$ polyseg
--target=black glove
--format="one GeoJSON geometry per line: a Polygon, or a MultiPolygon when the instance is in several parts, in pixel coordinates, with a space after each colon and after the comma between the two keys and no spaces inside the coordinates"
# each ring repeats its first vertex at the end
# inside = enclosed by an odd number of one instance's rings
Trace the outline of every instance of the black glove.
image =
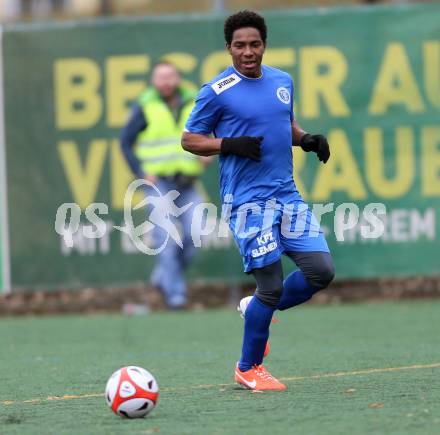
{"type": "Polygon", "coordinates": [[[261,136],[257,137],[243,136],[242,137],[230,138],[223,138],[221,144],[221,154],[226,155],[232,154],[248,158],[258,162],[261,160],[261,142],[264,138],[261,136]]]}
{"type": "Polygon", "coordinates": [[[318,135],[305,134],[300,141],[300,145],[303,150],[307,152],[312,151],[316,153],[319,160],[326,164],[330,156],[330,150],[328,142],[324,135],[316,134],[318,135]]]}

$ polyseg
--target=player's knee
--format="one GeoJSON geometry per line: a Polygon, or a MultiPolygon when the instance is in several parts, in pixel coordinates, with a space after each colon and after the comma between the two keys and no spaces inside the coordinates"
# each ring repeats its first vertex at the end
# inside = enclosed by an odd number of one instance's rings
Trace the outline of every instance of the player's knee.
{"type": "Polygon", "coordinates": [[[335,276],[335,271],[334,267],[333,262],[330,255],[323,257],[323,261],[321,261],[315,264],[311,272],[307,273],[305,276],[309,283],[318,290],[326,289],[333,280],[335,276]]]}
{"type": "Polygon", "coordinates": [[[275,283],[269,288],[260,288],[258,287],[254,295],[264,304],[275,308],[278,304],[281,298],[283,290],[283,284],[281,280],[281,283],[275,283]]]}
{"type": "Polygon", "coordinates": [[[333,263],[329,264],[324,265],[320,271],[319,283],[319,287],[320,289],[324,289],[328,287],[333,280],[335,276],[335,271],[333,263]]]}

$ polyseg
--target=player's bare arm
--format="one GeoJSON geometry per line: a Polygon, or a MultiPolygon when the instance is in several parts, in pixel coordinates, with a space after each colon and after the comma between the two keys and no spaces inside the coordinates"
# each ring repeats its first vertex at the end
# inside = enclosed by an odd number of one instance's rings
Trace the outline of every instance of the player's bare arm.
{"type": "Polygon", "coordinates": [[[221,148],[221,143],[222,139],[214,138],[204,135],[195,133],[183,132],[181,143],[184,150],[200,156],[211,156],[215,155],[220,154],[221,148]]]}
{"type": "Polygon", "coordinates": [[[210,156],[218,154],[221,154],[225,156],[231,155],[235,155],[256,161],[260,161],[261,157],[261,144],[263,137],[244,136],[232,138],[213,138],[205,135],[194,133],[184,132],[182,138],[182,147],[187,151],[200,156],[210,156]]]}
{"type": "Polygon", "coordinates": [[[330,156],[330,148],[326,137],[320,134],[310,134],[303,130],[295,119],[292,123],[292,146],[300,146],[304,151],[309,152],[311,151],[316,153],[318,158],[321,162],[326,163],[330,156]]]}
{"type": "Polygon", "coordinates": [[[292,125],[292,145],[295,146],[300,146],[300,142],[303,136],[307,134],[307,132],[300,127],[299,123],[295,120],[293,120],[292,125]]]}

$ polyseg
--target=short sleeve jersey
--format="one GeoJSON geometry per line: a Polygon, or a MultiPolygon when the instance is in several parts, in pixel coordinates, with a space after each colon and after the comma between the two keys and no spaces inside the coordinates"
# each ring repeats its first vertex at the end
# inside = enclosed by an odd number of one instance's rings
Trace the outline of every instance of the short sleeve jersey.
{"type": "MultiPolygon", "coordinates": [[[[232,195],[233,209],[245,203],[255,202],[259,203],[273,198],[282,203],[291,202],[301,198],[293,181],[292,138],[291,124],[294,117],[293,108],[294,92],[293,83],[290,75],[275,68],[263,65],[260,78],[249,78],[242,75],[232,66],[228,68],[211,81],[202,87],[196,99],[195,106],[186,124],[185,130],[192,133],[212,134],[217,138],[247,136],[263,136],[260,163],[247,158],[233,155],[224,156],[220,154],[220,189],[223,202],[226,195],[232,195]]],[[[229,197],[227,202],[231,202],[229,197]]]]}

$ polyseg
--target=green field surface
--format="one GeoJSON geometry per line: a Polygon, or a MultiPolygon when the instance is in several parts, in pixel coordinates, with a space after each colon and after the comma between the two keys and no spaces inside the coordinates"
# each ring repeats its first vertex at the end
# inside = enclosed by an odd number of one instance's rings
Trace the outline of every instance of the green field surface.
{"type": "Polygon", "coordinates": [[[112,315],[6,318],[0,319],[0,434],[166,434],[265,434],[440,434],[440,301],[323,306],[307,306],[279,314],[280,322],[271,326],[272,351],[267,360],[268,369],[287,384],[288,391],[255,393],[242,389],[233,383],[233,369],[240,352],[242,321],[236,312],[230,310],[149,314],[144,316],[128,317],[112,315]],[[113,414],[105,403],[103,392],[108,376],[123,365],[139,365],[153,372],[162,392],[156,408],[146,419],[125,420],[113,414]]]}

